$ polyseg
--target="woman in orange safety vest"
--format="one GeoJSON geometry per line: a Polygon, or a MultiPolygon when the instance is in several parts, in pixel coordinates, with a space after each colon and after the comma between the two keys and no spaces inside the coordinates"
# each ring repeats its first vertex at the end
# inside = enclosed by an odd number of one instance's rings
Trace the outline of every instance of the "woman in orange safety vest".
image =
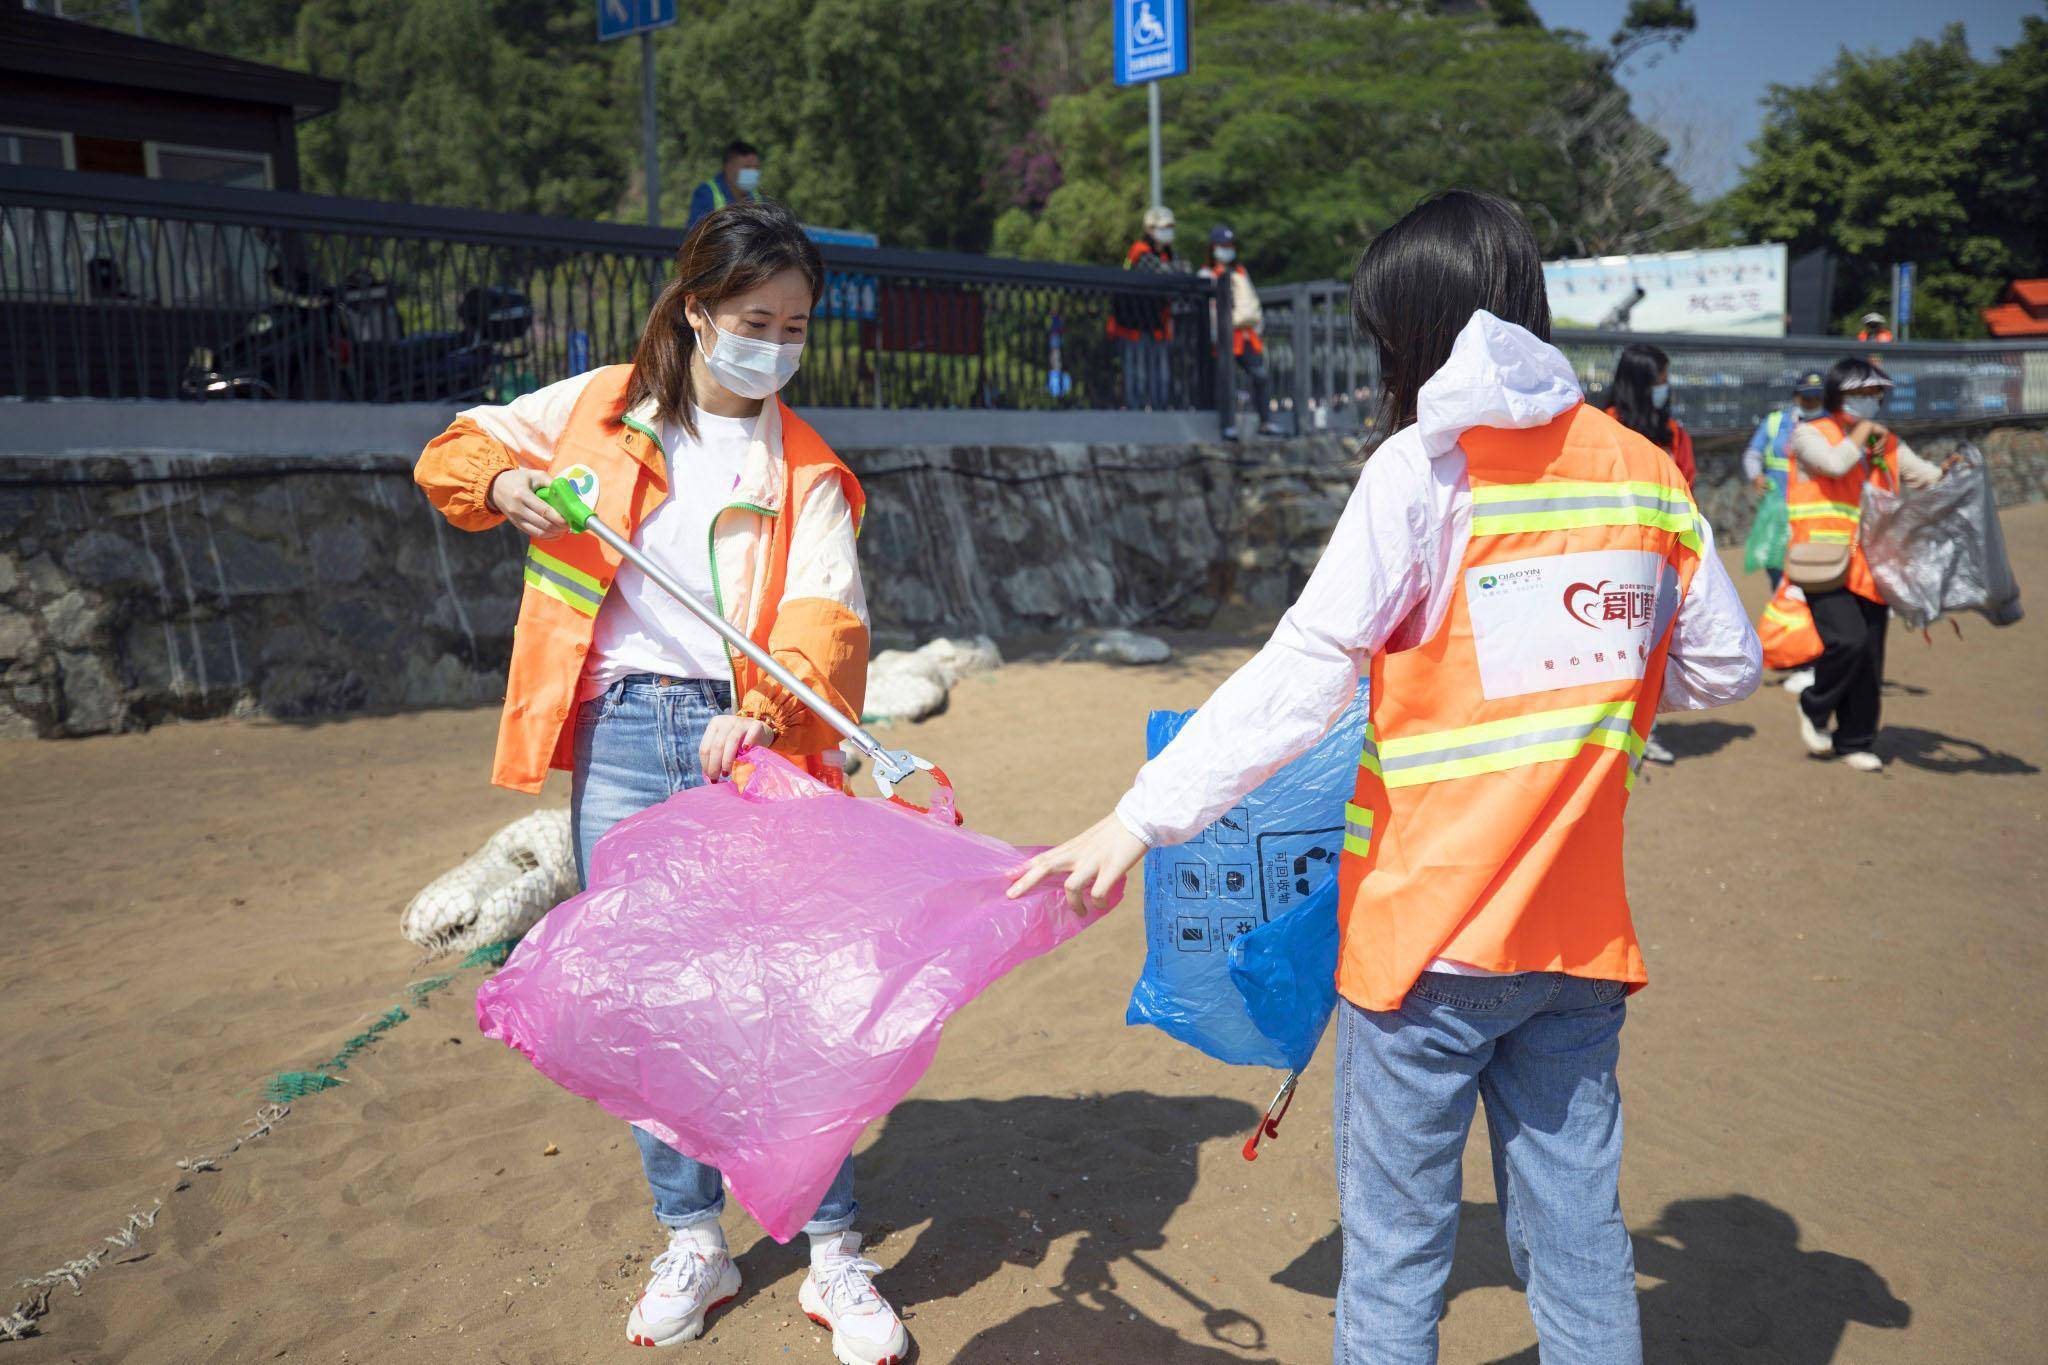
{"type": "Polygon", "coordinates": [[[1642,1360],[1631,1245],[1619,1204],[1620,1110],[1616,1071],[1625,995],[1646,979],[1623,885],[1622,817],[1655,711],[1718,705],[1749,694],[1760,676],[1757,639],[1682,478],[1663,450],[1584,402],[1569,361],[1552,344],[1538,245],[1517,208],[1494,196],[1453,190],[1428,200],[1372,242],[1352,279],[1353,318],[1382,356],[1384,443],[1373,453],[1309,583],[1264,648],[1210,698],[1103,821],[1020,870],[1012,893],[1059,874],[1077,911],[1097,907],[1149,849],[1189,840],[1324,733],[1370,672],[1370,724],[1342,825],[1336,1139],[1344,1266],[1335,1321],[1339,1362],[1432,1362],[1459,1212],[1461,1156],[1476,1105],[1485,1104],[1512,1264],[1525,1281],[1544,1358],[1629,1365],[1642,1360]]]}
{"type": "MultiPolygon", "coordinates": [[[[508,520],[530,540],[493,777],[499,784],[534,793],[551,767],[571,769],[571,826],[579,876],[606,829],[680,790],[728,776],[742,747],[771,746],[824,777],[837,777],[839,737],[788,692],[593,536],[575,536],[535,490],[568,476],[599,515],[846,714],[860,714],[870,641],[854,541],[864,501],[858,482],[817,434],[775,396],[797,369],[826,274],[819,253],[786,208],[758,200],[716,210],[687,234],[630,364],[593,370],[503,404],[468,409],[422,453],[415,479],[457,528],[481,531],[508,520]]],[[[740,1278],[721,1231],[722,1175],[634,1128],[656,1215],[670,1237],[627,1321],[629,1341],[662,1346],[699,1337],[709,1312],[737,1296],[740,1278]]],[[[829,1327],[836,1359],[870,1365],[902,1359],[910,1347],[901,1321],[870,1283],[878,1266],[861,1256],[850,1160],[808,1225],[813,1267],[797,1292],[800,1311],[829,1327]]]]}
{"type": "Polygon", "coordinates": [[[1822,648],[1813,665],[1814,681],[1798,695],[1801,740],[1815,756],[1838,756],[1852,769],[1877,773],[1883,766],[1874,746],[1881,719],[1881,694],[1889,612],[1859,544],[1861,498],[1866,482],[1885,490],[1931,486],[1946,470],[1918,457],[1898,436],[1876,420],[1892,382],[1881,366],[1854,356],[1838,361],[1828,372],[1824,389],[1825,416],[1800,425],[1789,444],[1793,462],[1786,493],[1790,545],[1822,544],[1848,547],[1846,578],[1830,590],[1805,589],[1805,596],[1822,648]]]}

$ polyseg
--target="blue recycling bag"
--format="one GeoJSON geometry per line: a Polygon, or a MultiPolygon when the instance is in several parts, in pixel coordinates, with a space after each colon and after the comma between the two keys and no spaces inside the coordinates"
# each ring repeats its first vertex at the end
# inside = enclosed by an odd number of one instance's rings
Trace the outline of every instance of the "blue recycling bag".
{"type": "MultiPolygon", "coordinates": [[[[1337,955],[1336,870],[1344,836],[1344,805],[1352,795],[1369,715],[1363,682],[1356,698],[1315,747],[1286,766],[1193,840],[1179,846],[1152,850],[1145,859],[1146,961],[1127,1008],[1126,1024],[1148,1024],[1224,1062],[1298,1070],[1307,1064],[1334,1008],[1337,955]]],[[[1157,756],[1195,713],[1154,711],[1147,722],[1148,755],[1157,756]]]]}
{"type": "Polygon", "coordinates": [[[1334,874],[1323,879],[1304,902],[1238,939],[1228,949],[1229,974],[1253,1025],[1277,1050],[1284,1066],[1297,1073],[1307,1067],[1335,1007],[1339,950],[1338,883],[1334,874]]]}

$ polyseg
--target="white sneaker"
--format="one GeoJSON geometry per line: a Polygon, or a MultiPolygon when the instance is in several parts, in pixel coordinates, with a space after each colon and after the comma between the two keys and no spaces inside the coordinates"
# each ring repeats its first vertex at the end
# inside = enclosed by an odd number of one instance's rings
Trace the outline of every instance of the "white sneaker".
{"type": "Polygon", "coordinates": [[[1663,765],[1675,765],[1676,755],[1654,736],[1654,732],[1644,740],[1643,757],[1646,761],[1663,765]]]}
{"type": "Polygon", "coordinates": [[[859,1256],[861,1234],[851,1231],[813,1241],[811,1270],[799,1288],[799,1305],[808,1318],[831,1331],[834,1357],[842,1365],[898,1365],[907,1359],[911,1339],[895,1312],[874,1288],[870,1277],[880,1272],[880,1265],[859,1256]]]}
{"type": "Polygon", "coordinates": [[[1798,715],[1801,737],[1809,753],[1818,756],[1831,756],[1835,751],[1830,733],[1815,726],[1802,707],[1796,707],[1798,715]]]}
{"type": "Polygon", "coordinates": [[[1842,761],[1847,766],[1860,772],[1882,772],[1884,763],[1875,753],[1866,751],[1857,751],[1842,755],[1842,761]]]}
{"type": "Polygon", "coordinates": [[[721,1228],[716,1223],[672,1230],[669,1245],[652,1263],[649,1284],[629,1315],[627,1333],[630,1343],[641,1346],[667,1346],[696,1339],[703,1333],[709,1312],[736,1299],[742,1280],[725,1244],[721,1228]]]}
{"type": "Polygon", "coordinates": [[[1781,685],[1784,690],[1796,696],[1804,691],[1813,684],[1815,677],[1814,669],[1806,668],[1790,673],[1782,680],[1781,685]]]}

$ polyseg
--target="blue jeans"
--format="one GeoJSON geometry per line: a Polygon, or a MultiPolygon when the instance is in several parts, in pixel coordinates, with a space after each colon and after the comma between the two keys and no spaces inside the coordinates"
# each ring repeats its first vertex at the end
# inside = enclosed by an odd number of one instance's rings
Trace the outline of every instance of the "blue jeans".
{"type": "MultiPolygon", "coordinates": [[[[590,851],[599,837],[619,821],[704,782],[698,751],[708,721],[732,708],[729,684],[711,681],[662,682],[647,674],[624,678],[581,706],[575,719],[571,817],[578,882],[584,884],[590,851]]],[[[686,1156],[636,1126],[633,1130],[659,1222],[674,1229],[718,1221],[724,1207],[721,1172],[686,1156]]],[[[853,1225],[858,1211],[853,1188],[853,1164],[846,1161],[805,1231],[818,1235],[841,1231],[853,1225]]]]}
{"type": "Polygon", "coordinates": [[[1544,1365],[1640,1365],[1642,1354],[1632,1247],[1617,1197],[1623,1125],[1616,1071],[1624,1009],[1622,984],[1533,971],[1499,978],[1424,973],[1398,1010],[1371,1013],[1339,1000],[1336,1137],[1343,1248],[1335,1343],[1336,1365],[1434,1365],[1461,1199],[1462,1157],[1477,1100],[1485,1105],[1511,1265],[1526,1290],[1544,1365]]]}

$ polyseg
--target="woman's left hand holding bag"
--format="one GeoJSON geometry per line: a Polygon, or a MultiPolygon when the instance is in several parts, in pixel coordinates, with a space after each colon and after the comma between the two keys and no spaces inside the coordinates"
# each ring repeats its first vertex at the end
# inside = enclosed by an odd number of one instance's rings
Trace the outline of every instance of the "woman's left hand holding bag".
{"type": "Polygon", "coordinates": [[[707,724],[700,746],[700,762],[705,780],[712,782],[723,780],[730,775],[737,755],[747,747],[769,748],[778,736],[773,728],[764,722],[754,718],[721,714],[707,724]]]}

